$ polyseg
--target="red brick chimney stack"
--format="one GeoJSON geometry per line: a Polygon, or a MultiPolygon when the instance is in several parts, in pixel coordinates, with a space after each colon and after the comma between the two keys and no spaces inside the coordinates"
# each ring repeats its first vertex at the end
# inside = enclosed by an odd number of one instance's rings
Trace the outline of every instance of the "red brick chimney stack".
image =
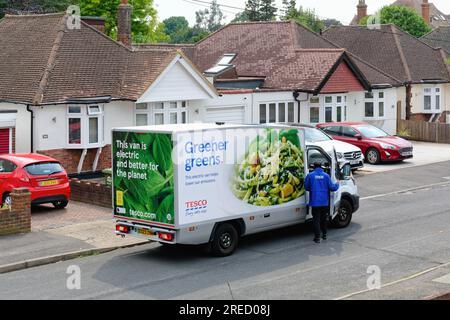
{"type": "Polygon", "coordinates": [[[430,25],[431,21],[430,20],[430,2],[429,4],[428,0],[423,0],[422,7],[422,16],[425,21],[428,24],[426,25],[430,25]]]}
{"type": "Polygon", "coordinates": [[[128,4],[128,0],[121,0],[121,4],[119,5],[118,12],[118,41],[122,43],[126,46],[131,47],[132,43],[131,23],[132,9],[132,5],[128,4]]]}
{"type": "Polygon", "coordinates": [[[359,0],[359,2],[357,6],[357,11],[358,25],[362,19],[367,16],[367,10],[368,6],[366,5],[365,0],[359,0]]]}

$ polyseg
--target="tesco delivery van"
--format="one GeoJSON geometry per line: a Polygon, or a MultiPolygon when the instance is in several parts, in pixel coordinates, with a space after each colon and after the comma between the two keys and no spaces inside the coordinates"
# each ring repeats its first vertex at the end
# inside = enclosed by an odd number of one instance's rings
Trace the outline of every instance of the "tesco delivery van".
{"type": "Polygon", "coordinates": [[[330,194],[330,219],[334,225],[341,228],[349,225],[353,213],[359,208],[359,194],[348,163],[339,169],[337,160],[318,146],[305,145],[304,129],[278,125],[184,124],[118,128],[112,130],[113,187],[113,204],[116,223],[116,234],[142,237],[165,244],[209,244],[212,252],[219,256],[230,255],[236,248],[239,237],[305,222],[311,218],[307,192],[304,187],[304,180],[313,163],[320,161],[335,182],[339,180],[341,185],[338,191],[330,194]]]}

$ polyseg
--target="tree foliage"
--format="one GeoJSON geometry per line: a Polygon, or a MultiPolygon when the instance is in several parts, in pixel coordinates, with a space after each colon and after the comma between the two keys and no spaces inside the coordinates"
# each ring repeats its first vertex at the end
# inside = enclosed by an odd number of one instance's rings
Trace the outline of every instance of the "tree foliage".
{"type": "Polygon", "coordinates": [[[401,6],[396,6],[392,5],[383,7],[376,15],[363,18],[360,23],[362,25],[374,24],[378,23],[383,24],[393,24],[395,25],[404,31],[416,37],[420,37],[430,32],[431,28],[427,25],[424,19],[413,9],[407,7],[401,6]]]}
{"type": "Polygon", "coordinates": [[[270,21],[276,19],[276,14],[278,9],[275,7],[274,0],[247,0],[245,10],[238,18],[242,21],[270,21]]]}
{"type": "Polygon", "coordinates": [[[168,18],[163,21],[164,28],[164,32],[169,38],[168,43],[193,43],[198,41],[209,34],[209,32],[195,27],[191,28],[188,22],[185,17],[179,16],[181,17],[172,17],[168,18]]]}
{"type": "MultiPolygon", "coordinates": [[[[153,5],[153,0],[130,0],[129,3],[133,6],[132,19],[132,31],[133,41],[137,43],[150,43],[168,40],[167,36],[163,32],[164,26],[159,23],[157,19],[157,12],[153,5]]],[[[105,26],[107,34],[113,38],[117,37],[117,14],[120,0],[74,0],[73,2],[81,7],[81,15],[92,16],[101,16],[106,19],[105,26]]]]}
{"type": "Polygon", "coordinates": [[[72,1],[70,0],[0,0],[0,18],[4,16],[5,13],[15,14],[24,13],[49,13],[56,12],[65,11],[72,1]]]}

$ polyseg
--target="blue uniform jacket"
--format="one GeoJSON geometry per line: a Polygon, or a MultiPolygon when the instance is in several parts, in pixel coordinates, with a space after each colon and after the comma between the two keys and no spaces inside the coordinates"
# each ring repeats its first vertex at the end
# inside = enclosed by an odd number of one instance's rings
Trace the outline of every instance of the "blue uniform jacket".
{"type": "Polygon", "coordinates": [[[337,191],[339,187],[338,183],[334,184],[331,180],[330,176],[324,172],[322,168],[317,168],[312,172],[308,174],[305,180],[305,189],[310,192],[309,202],[309,206],[314,207],[329,206],[329,191],[337,191]]]}

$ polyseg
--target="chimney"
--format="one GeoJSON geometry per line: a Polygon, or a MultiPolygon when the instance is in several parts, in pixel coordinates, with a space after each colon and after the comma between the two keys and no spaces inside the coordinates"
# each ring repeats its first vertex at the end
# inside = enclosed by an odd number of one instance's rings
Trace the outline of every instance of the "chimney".
{"type": "Polygon", "coordinates": [[[82,19],[81,20],[87,24],[95,28],[99,31],[103,33],[105,33],[105,18],[101,17],[91,16],[84,16],[80,18],[82,19]]]}
{"type": "Polygon", "coordinates": [[[431,22],[430,17],[430,2],[429,4],[428,0],[423,0],[422,7],[422,16],[425,21],[428,24],[426,25],[430,25],[431,22]]]}
{"type": "Polygon", "coordinates": [[[368,6],[366,5],[365,0],[359,0],[359,2],[357,6],[357,19],[358,19],[357,23],[359,24],[362,19],[367,16],[367,10],[368,6]]]}
{"type": "Polygon", "coordinates": [[[131,23],[132,9],[132,5],[128,4],[128,0],[121,0],[121,4],[119,5],[118,12],[118,19],[117,23],[118,27],[118,41],[122,43],[126,46],[131,47],[132,43],[131,23]]]}

